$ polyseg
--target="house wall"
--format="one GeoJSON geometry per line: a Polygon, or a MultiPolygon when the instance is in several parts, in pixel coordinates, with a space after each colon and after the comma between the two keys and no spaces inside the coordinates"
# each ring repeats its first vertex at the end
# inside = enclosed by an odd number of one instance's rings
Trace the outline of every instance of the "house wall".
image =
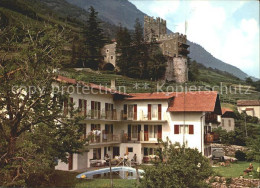
{"type": "Polygon", "coordinates": [[[228,131],[234,131],[235,127],[235,122],[234,118],[229,118],[225,117],[224,119],[222,116],[220,127],[221,125],[222,129],[226,129],[228,131]]]}
{"type": "MultiPolygon", "coordinates": [[[[186,146],[192,148],[196,148],[203,153],[204,151],[204,125],[205,119],[202,112],[186,112],[185,114],[182,112],[167,112],[168,104],[168,100],[136,100],[138,101],[128,100],[114,101],[112,94],[89,94],[85,95],[84,94],[72,94],[76,109],[78,106],[78,99],[83,99],[87,100],[87,111],[91,110],[91,101],[96,101],[101,102],[101,110],[105,108],[105,103],[109,103],[114,104],[114,107],[117,111],[118,121],[113,121],[97,119],[94,120],[86,119],[81,122],[86,124],[86,135],[91,131],[91,124],[100,124],[101,132],[101,139],[102,137],[102,132],[105,128],[105,124],[113,124],[113,134],[118,136],[121,141],[122,134],[128,132],[128,125],[130,124],[141,125],[141,132],[144,133],[144,125],[162,125],[162,140],[166,141],[167,137],[174,143],[177,142],[181,143],[185,142],[186,146]],[[125,121],[120,119],[124,104],[137,104],[137,121],[125,121]],[[144,119],[148,114],[148,104],[161,104],[162,110],[162,120],[152,120],[144,119]],[[194,125],[194,134],[191,135],[186,133],[174,134],[174,125],[185,125],[194,125]]],[[[98,143],[89,145],[89,151],[82,154],[73,154],[73,170],[86,169],[84,168],[90,167],[90,160],[93,159],[93,148],[101,148],[101,159],[104,159],[104,148],[107,147],[107,152],[111,157],[113,154],[113,147],[120,147],[120,156],[123,157],[126,152],[127,147],[133,147],[133,152],[129,152],[127,157],[131,160],[136,152],[138,163],[141,163],[144,155],[144,147],[157,148],[158,146],[156,138],[150,138],[149,141],[137,141],[131,140],[131,142],[123,143],[119,142],[113,143],[98,143]],[[110,147],[110,151],[108,151],[108,147],[110,147]]],[[[59,161],[59,163],[56,167],[56,169],[63,170],[68,170],[68,165],[59,161]]]]}
{"type": "Polygon", "coordinates": [[[186,112],[185,114],[182,112],[176,112],[170,114],[169,130],[167,132],[168,136],[173,143],[175,142],[179,142],[181,144],[185,143],[186,147],[195,148],[196,148],[201,152],[203,152],[204,142],[204,123],[203,125],[204,120],[203,113],[201,112],[186,112]],[[194,134],[183,134],[183,130],[181,134],[174,134],[174,125],[194,125],[194,134]],[[202,124],[201,121],[201,117],[202,119],[202,124]]]}

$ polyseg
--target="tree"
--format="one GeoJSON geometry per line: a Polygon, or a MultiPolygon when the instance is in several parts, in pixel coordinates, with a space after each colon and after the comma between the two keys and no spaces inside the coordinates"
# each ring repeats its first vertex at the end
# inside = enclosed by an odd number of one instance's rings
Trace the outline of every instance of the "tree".
{"type": "Polygon", "coordinates": [[[198,81],[199,79],[199,72],[198,63],[195,61],[190,62],[190,59],[188,59],[188,67],[189,65],[188,69],[189,67],[188,77],[190,81],[198,81]]]}
{"type": "Polygon", "coordinates": [[[88,67],[93,69],[96,70],[99,68],[99,64],[101,63],[102,59],[101,50],[106,42],[103,32],[103,30],[100,26],[101,22],[99,22],[97,18],[98,14],[92,6],[89,9],[89,17],[87,21],[87,24],[85,34],[86,42],[85,40],[86,46],[86,55],[85,62],[87,63],[82,66],[84,67],[88,67]]]}
{"type": "MultiPolygon", "coordinates": [[[[62,27],[55,27],[48,25],[37,28],[23,25],[22,27],[14,27],[10,26],[3,29],[0,35],[0,112],[0,178],[4,186],[22,186],[29,185],[33,177],[41,175],[41,180],[46,178],[54,168],[56,159],[59,158],[66,162],[68,153],[79,152],[79,149],[83,148],[84,142],[79,138],[83,134],[78,122],[81,118],[76,118],[68,119],[64,117],[62,111],[63,102],[68,97],[59,92],[54,92],[52,85],[56,75],[55,71],[60,65],[62,61],[62,53],[65,42],[62,27]]],[[[71,111],[72,118],[75,112],[71,111]]]]}
{"type": "Polygon", "coordinates": [[[253,81],[251,77],[247,77],[245,81],[246,81],[247,84],[252,85],[253,85],[253,81]]]}
{"type": "Polygon", "coordinates": [[[124,28],[120,25],[116,34],[116,42],[117,40],[116,51],[117,56],[116,59],[116,63],[120,70],[121,74],[126,75],[127,75],[129,67],[131,64],[132,59],[131,52],[132,49],[131,48],[132,39],[130,34],[127,28],[124,28]]]}
{"type": "Polygon", "coordinates": [[[155,162],[154,166],[149,167],[145,168],[145,172],[141,181],[141,187],[148,187],[153,188],[162,187],[168,188],[177,187],[206,187],[204,180],[208,178],[213,173],[210,165],[208,159],[203,156],[197,149],[185,148],[185,146],[181,146],[178,143],[174,144],[168,141],[166,142],[161,142],[163,145],[162,149],[158,149],[158,153],[159,157],[158,162],[155,162]]]}

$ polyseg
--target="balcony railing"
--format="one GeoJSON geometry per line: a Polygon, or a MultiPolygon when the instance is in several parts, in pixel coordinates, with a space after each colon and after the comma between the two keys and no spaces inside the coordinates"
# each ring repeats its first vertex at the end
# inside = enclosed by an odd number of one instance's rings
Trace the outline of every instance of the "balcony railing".
{"type": "Polygon", "coordinates": [[[78,115],[81,116],[85,116],[86,120],[87,119],[91,119],[96,120],[94,119],[105,120],[118,120],[117,115],[117,111],[114,109],[113,111],[97,110],[88,110],[86,114],[86,115],[83,113],[85,112],[79,112],[78,115]]]}
{"type": "Polygon", "coordinates": [[[156,133],[155,135],[151,136],[150,137],[149,133],[145,133],[141,132],[143,133],[131,133],[131,135],[129,135],[126,133],[125,133],[121,136],[123,144],[124,143],[136,141],[140,141],[139,142],[143,141],[152,142],[157,142],[158,139],[162,139],[162,133],[156,133]]]}
{"type": "Polygon", "coordinates": [[[119,135],[111,134],[102,134],[102,142],[119,142],[120,140],[119,135]]]}
{"type": "Polygon", "coordinates": [[[120,135],[116,134],[108,133],[106,133],[106,130],[101,131],[99,130],[94,130],[90,132],[89,132],[87,136],[87,137],[89,140],[90,144],[99,143],[117,142],[118,142],[122,141],[120,139],[120,135]]]}
{"type": "Polygon", "coordinates": [[[124,120],[129,120],[146,121],[156,121],[167,120],[167,116],[166,112],[164,113],[160,112],[154,113],[145,113],[142,111],[141,111],[137,113],[130,112],[126,113],[123,112],[125,111],[121,111],[121,119],[124,120]]]}

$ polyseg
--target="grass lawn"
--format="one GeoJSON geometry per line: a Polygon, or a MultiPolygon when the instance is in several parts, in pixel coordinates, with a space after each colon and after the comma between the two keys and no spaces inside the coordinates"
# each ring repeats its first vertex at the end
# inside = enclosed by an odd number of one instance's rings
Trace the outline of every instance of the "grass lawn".
{"type": "MultiPolygon", "coordinates": [[[[86,180],[76,184],[75,187],[84,187],[93,188],[110,188],[110,180],[108,179],[96,179],[94,180],[86,180]]],[[[118,179],[114,179],[113,182],[113,187],[118,188],[129,188],[136,187],[136,180],[132,180],[118,179]]]]}
{"type": "MultiPolygon", "coordinates": [[[[213,167],[214,172],[215,172],[220,175],[224,177],[238,177],[243,175],[243,171],[249,166],[250,162],[243,162],[239,161],[236,163],[231,163],[231,166],[229,167],[225,167],[221,166],[217,167],[213,167]]],[[[260,164],[255,162],[252,162],[255,171],[257,168],[260,164]]],[[[250,176],[246,175],[245,178],[250,178],[250,176]]]]}
{"type": "MultiPolygon", "coordinates": [[[[86,179],[77,179],[76,176],[80,173],[75,172],[57,171],[55,171],[54,175],[51,176],[51,184],[47,186],[54,187],[74,187],[101,188],[110,188],[110,179],[92,179],[94,180],[86,179]]],[[[117,188],[125,188],[136,187],[136,180],[116,179],[114,179],[113,182],[114,187],[117,188]]]]}

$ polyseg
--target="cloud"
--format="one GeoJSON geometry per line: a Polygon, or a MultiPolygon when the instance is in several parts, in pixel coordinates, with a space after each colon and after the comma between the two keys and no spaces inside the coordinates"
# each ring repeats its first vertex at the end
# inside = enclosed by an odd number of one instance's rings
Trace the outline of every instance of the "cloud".
{"type": "Polygon", "coordinates": [[[185,19],[188,23],[187,38],[191,41],[195,42],[201,45],[215,57],[225,62],[238,67],[247,73],[259,78],[259,2],[255,1],[206,1],[208,0],[200,1],[157,0],[149,1],[145,1],[131,0],[135,5],[150,16],[159,16],[167,20],[167,24],[168,28],[175,32],[185,33],[185,19]]]}

